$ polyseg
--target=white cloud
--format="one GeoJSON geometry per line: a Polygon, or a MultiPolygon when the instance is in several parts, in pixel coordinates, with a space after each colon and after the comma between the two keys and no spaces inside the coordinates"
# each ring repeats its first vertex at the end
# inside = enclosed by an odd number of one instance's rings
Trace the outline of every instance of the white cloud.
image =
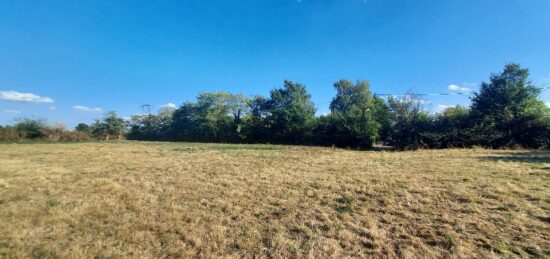
{"type": "Polygon", "coordinates": [[[49,104],[54,103],[54,100],[48,97],[44,97],[31,93],[23,93],[11,90],[12,91],[0,91],[0,99],[10,101],[22,102],[41,103],[47,103],[49,104]]]}
{"type": "Polygon", "coordinates": [[[78,111],[85,112],[100,112],[103,110],[100,108],[92,108],[85,106],[79,105],[75,105],[77,106],[73,106],[73,109],[78,111]]]}
{"type": "Polygon", "coordinates": [[[460,89],[460,86],[452,84],[448,86],[448,89],[451,90],[455,91],[460,89]]]}
{"type": "Polygon", "coordinates": [[[19,114],[23,113],[22,112],[18,110],[13,110],[7,109],[9,110],[4,110],[4,113],[19,114]]]}
{"type": "Polygon", "coordinates": [[[162,105],[161,104],[161,108],[171,108],[175,109],[177,108],[176,104],[169,102],[171,103],[169,103],[162,105]]]}
{"type": "Polygon", "coordinates": [[[462,87],[458,85],[454,84],[452,84],[448,86],[448,89],[454,91],[466,92],[470,91],[470,88],[466,87],[462,87]]]}
{"type": "Polygon", "coordinates": [[[440,110],[444,110],[450,107],[452,107],[452,106],[440,104],[441,105],[437,105],[437,108],[440,110]]]}

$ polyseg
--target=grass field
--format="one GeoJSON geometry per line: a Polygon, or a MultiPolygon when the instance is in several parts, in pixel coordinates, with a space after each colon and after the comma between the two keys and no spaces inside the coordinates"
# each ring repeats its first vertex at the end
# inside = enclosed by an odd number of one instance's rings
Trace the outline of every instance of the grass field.
{"type": "Polygon", "coordinates": [[[407,152],[365,152],[326,148],[259,145],[242,145],[124,142],[119,143],[35,144],[0,144],[0,257],[68,257],[72,258],[167,257],[321,258],[338,257],[546,257],[550,255],[550,153],[534,151],[434,150],[407,152]]]}

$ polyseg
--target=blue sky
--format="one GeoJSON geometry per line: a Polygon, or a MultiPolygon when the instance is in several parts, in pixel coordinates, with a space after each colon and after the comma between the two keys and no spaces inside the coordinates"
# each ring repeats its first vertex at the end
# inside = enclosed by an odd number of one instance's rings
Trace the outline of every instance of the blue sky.
{"type": "MultiPolygon", "coordinates": [[[[90,122],[112,109],[124,117],[139,113],[141,103],[151,104],[154,110],[167,103],[179,104],[194,99],[198,92],[222,90],[249,95],[268,95],[270,89],[282,86],[283,80],[288,79],[305,84],[318,108],[318,113],[325,113],[335,92],[332,87],[333,82],[341,78],[370,80],[372,92],[400,94],[410,90],[423,93],[473,92],[481,81],[487,81],[491,73],[500,71],[506,63],[516,62],[530,69],[532,81],[541,86],[550,86],[550,0],[355,0],[199,1],[16,1],[2,0],[0,4],[0,124],[13,123],[15,118],[25,117],[42,118],[50,122],[63,122],[72,127],[79,122],[90,122]]],[[[427,102],[435,112],[446,105],[468,104],[470,99],[466,96],[428,96],[427,102]]],[[[550,104],[550,94],[548,89],[542,96],[550,104]]]]}

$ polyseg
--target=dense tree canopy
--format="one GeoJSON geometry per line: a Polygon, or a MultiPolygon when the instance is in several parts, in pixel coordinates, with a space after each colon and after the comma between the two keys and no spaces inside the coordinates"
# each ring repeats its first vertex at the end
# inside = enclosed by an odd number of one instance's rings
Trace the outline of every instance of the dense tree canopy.
{"type": "Polygon", "coordinates": [[[244,96],[239,94],[235,95],[224,92],[216,93],[201,93],[197,98],[197,103],[189,102],[184,104],[174,111],[170,121],[166,126],[168,134],[168,138],[175,140],[211,142],[238,142],[244,140],[241,134],[243,123],[243,117],[247,116],[249,112],[249,108],[248,99],[244,96]]]}
{"type": "Polygon", "coordinates": [[[90,133],[90,126],[88,124],[84,123],[80,123],[75,127],[75,131],[80,132],[86,133],[90,133]]]}
{"type": "MultiPolygon", "coordinates": [[[[423,101],[412,93],[399,98],[391,96],[385,100],[372,94],[368,81],[351,82],[347,80],[339,80],[333,85],[337,93],[330,104],[330,113],[316,117],[311,97],[304,86],[290,81],[285,81],[282,88],[272,90],[268,98],[259,96],[249,99],[243,96],[226,93],[204,93],[198,96],[197,101],[185,103],[161,123],[158,115],[148,115],[149,126],[132,127],[132,133],[141,128],[148,128],[156,134],[145,134],[135,139],[151,139],[172,140],[256,143],[310,144],[357,148],[370,148],[376,143],[391,145],[398,149],[438,148],[482,146],[495,148],[519,146],[532,147],[547,147],[550,142],[550,115],[548,109],[539,99],[540,90],[528,82],[528,71],[515,64],[506,65],[503,72],[491,76],[489,83],[483,83],[479,92],[474,94],[471,107],[458,106],[449,108],[437,114],[430,114],[423,101]]],[[[134,125],[142,125],[144,118],[134,120],[134,125]]]]}
{"type": "Polygon", "coordinates": [[[32,140],[62,141],[76,141],[89,140],[89,134],[77,130],[73,131],[67,130],[65,125],[58,123],[51,125],[46,124],[44,121],[35,119],[24,118],[19,120],[15,125],[11,126],[0,127],[0,141],[9,141],[32,140]]]}
{"type": "Polygon", "coordinates": [[[427,146],[426,135],[429,131],[431,123],[429,114],[424,108],[422,100],[412,94],[408,94],[402,98],[396,98],[392,97],[388,98],[388,106],[390,111],[391,131],[389,135],[388,143],[399,149],[416,149],[422,147],[427,146]]]}
{"type": "Polygon", "coordinates": [[[96,120],[90,127],[91,129],[91,133],[95,138],[109,140],[115,138],[120,140],[127,131],[128,125],[126,121],[118,116],[114,111],[111,111],[106,114],[104,118],[100,120],[96,120]]]}
{"type": "Polygon", "coordinates": [[[343,147],[353,147],[370,148],[380,137],[379,132],[383,118],[379,117],[377,113],[381,110],[386,108],[374,98],[369,89],[369,82],[365,81],[360,81],[355,84],[347,80],[340,80],[333,85],[337,92],[330,105],[331,113],[322,118],[317,129],[320,134],[321,143],[343,147]]]}
{"type": "Polygon", "coordinates": [[[34,120],[26,118],[20,120],[19,121],[15,126],[16,130],[20,133],[22,138],[33,139],[37,139],[42,137],[46,135],[46,126],[44,122],[40,120],[34,120]]]}
{"type": "Polygon", "coordinates": [[[543,137],[548,137],[543,135],[548,125],[549,110],[539,98],[540,93],[540,89],[531,84],[528,80],[529,73],[527,69],[522,69],[518,64],[511,64],[506,66],[501,73],[492,75],[489,83],[482,83],[480,90],[476,93],[472,99],[472,105],[471,112],[475,130],[474,141],[485,146],[498,147],[504,146],[521,145],[531,147],[536,147],[543,137]]]}
{"type": "Polygon", "coordinates": [[[112,111],[89,126],[81,123],[71,133],[62,125],[47,125],[40,120],[22,119],[12,126],[0,127],[0,140],[40,139],[57,140],[84,140],[90,137],[103,140],[121,139],[126,135],[129,139],[144,140],[295,144],[318,145],[368,149],[377,143],[388,145],[400,150],[424,148],[440,148],[480,146],[494,148],[514,147],[541,148],[550,146],[550,110],[539,98],[541,91],[528,80],[529,71],[516,64],[508,64],[501,73],[492,74],[488,83],[482,83],[478,92],[473,94],[471,107],[457,106],[448,108],[437,114],[430,113],[422,100],[412,93],[399,97],[380,98],[371,93],[369,81],[351,82],[347,80],[340,80],[334,83],[335,95],[330,104],[330,112],[316,118],[316,109],[304,85],[286,80],[281,88],[272,89],[268,97],[258,96],[248,98],[241,94],[233,94],[225,92],[201,93],[194,102],[186,102],[176,109],[164,108],[155,114],[134,115],[129,123],[112,111]]]}
{"type": "Polygon", "coordinates": [[[311,97],[303,85],[286,80],[282,89],[275,89],[270,92],[270,99],[265,103],[264,107],[266,116],[265,120],[266,126],[269,130],[269,135],[274,143],[304,144],[309,143],[313,135],[312,129],[315,123],[315,109],[314,105],[311,101],[311,97]]]}
{"type": "Polygon", "coordinates": [[[428,146],[432,148],[468,147],[472,145],[473,143],[470,137],[472,133],[470,130],[470,110],[469,108],[457,105],[458,106],[446,108],[442,113],[435,115],[432,129],[427,135],[428,146]]]}

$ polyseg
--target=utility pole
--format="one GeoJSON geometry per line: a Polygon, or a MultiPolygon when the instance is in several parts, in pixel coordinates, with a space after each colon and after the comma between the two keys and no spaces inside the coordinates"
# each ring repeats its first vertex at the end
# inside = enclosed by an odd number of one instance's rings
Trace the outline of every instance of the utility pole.
{"type": "Polygon", "coordinates": [[[142,115],[150,115],[151,113],[151,105],[147,104],[143,104],[140,106],[142,111],[142,115]]]}

